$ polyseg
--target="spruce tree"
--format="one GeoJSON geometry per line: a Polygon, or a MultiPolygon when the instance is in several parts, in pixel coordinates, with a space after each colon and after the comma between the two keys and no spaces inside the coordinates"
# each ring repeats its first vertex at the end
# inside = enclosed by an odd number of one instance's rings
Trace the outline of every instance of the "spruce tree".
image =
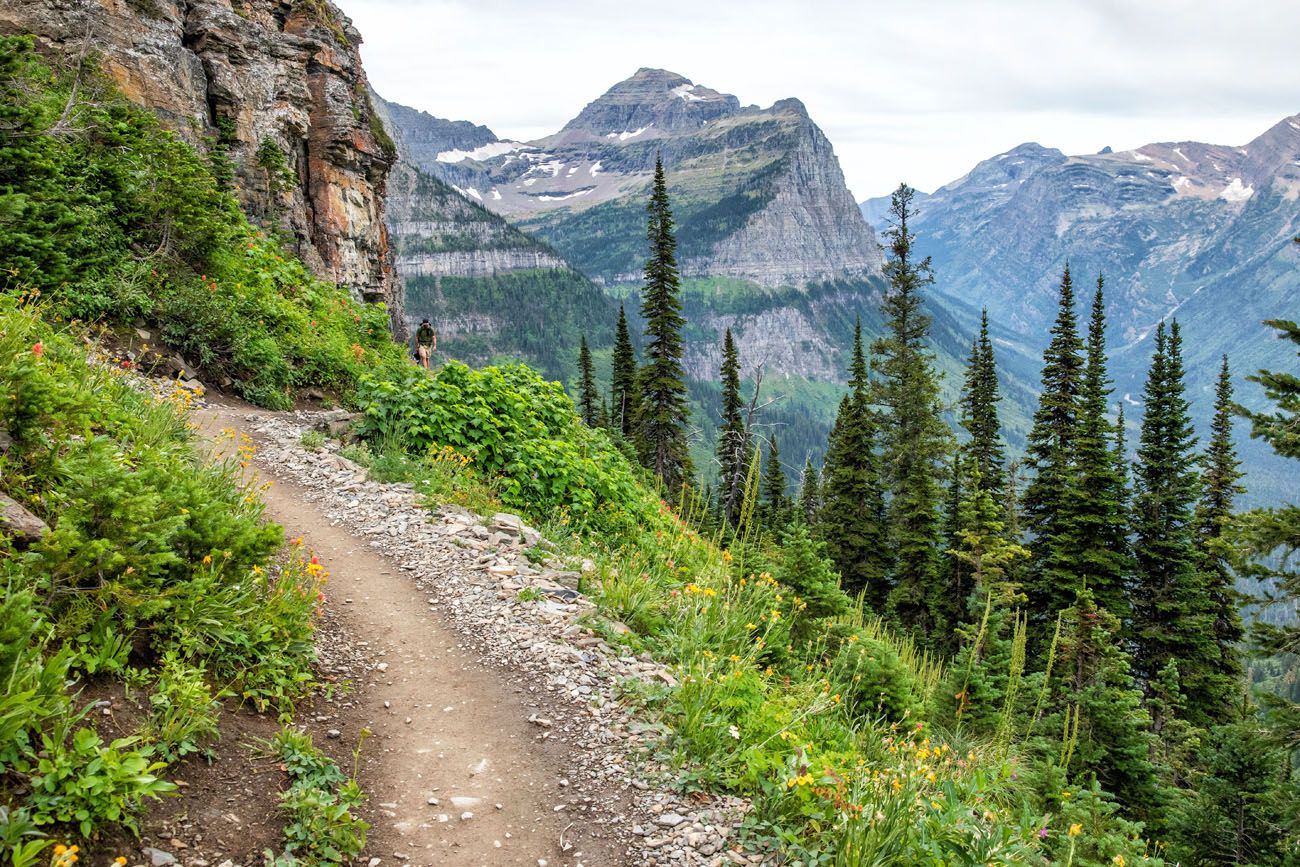
{"type": "MultiPolygon", "coordinates": [[[[949,464],[947,494],[945,499],[943,528],[945,552],[951,553],[959,547],[962,531],[970,517],[966,506],[969,479],[965,478],[968,467],[978,476],[973,457],[967,455],[964,448],[960,446],[955,449],[949,464]]],[[[941,568],[945,577],[945,590],[936,601],[942,614],[942,621],[954,627],[966,620],[966,608],[971,589],[968,579],[968,565],[962,558],[949,556],[942,561],[941,568]]],[[[949,651],[954,649],[957,635],[951,627],[938,640],[937,645],[949,651]]]]}
{"type": "Polygon", "coordinates": [[[961,398],[961,412],[960,423],[970,436],[970,441],[964,445],[965,452],[972,457],[981,477],[984,489],[990,491],[996,500],[1001,500],[1005,478],[1005,454],[997,405],[1001,398],[992,344],[989,335],[987,310],[983,310],[979,335],[973,342],[961,398]]]}
{"type": "Polygon", "coordinates": [[[739,361],[738,352],[731,331],[727,329],[724,336],[723,355],[720,374],[722,390],[721,422],[717,437],[717,458],[719,466],[718,508],[726,524],[734,529],[737,527],[743,502],[745,477],[752,452],[751,437],[742,414],[743,406],[740,390],[739,361]]]}
{"type": "Polygon", "coordinates": [[[814,528],[818,526],[820,518],[821,502],[821,486],[818,472],[809,454],[806,460],[801,476],[798,500],[797,516],[810,528],[814,528]]]}
{"type": "Polygon", "coordinates": [[[1189,865],[1285,865],[1294,863],[1296,841],[1287,839],[1287,825],[1295,822],[1296,799],[1284,783],[1290,759],[1275,746],[1257,724],[1245,721],[1216,727],[1210,735],[1204,774],[1198,780],[1190,803],[1175,825],[1173,855],[1189,865]]]}
{"type": "Polygon", "coordinates": [[[595,383],[592,359],[588,344],[584,333],[581,338],[578,364],[580,381],[578,406],[581,418],[590,427],[597,427],[599,423],[599,409],[597,392],[595,383]]]}
{"type": "Polygon", "coordinates": [[[1219,661],[1210,601],[1195,544],[1195,506],[1199,493],[1194,434],[1185,397],[1180,333],[1176,320],[1167,331],[1163,322],[1157,328],[1153,361],[1144,392],[1144,414],[1138,451],[1133,510],[1136,568],[1133,627],[1138,675],[1151,682],[1170,660],[1177,663],[1189,722],[1203,727],[1223,716],[1233,697],[1215,675],[1219,661]]]}
{"type": "MultiPolygon", "coordinates": [[[[1241,516],[1242,553],[1250,559],[1244,565],[1249,576],[1273,584],[1280,599],[1293,604],[1300,604],[1300,570],[1295,566],[1300,547],[1300,502],[1294,501],[1276,507],[1255,509],[1241,516]]],[[[1280,457],[1300,461],[1300,365],[1294,370],[1263,370],[1247,379],[1265,388],[1265,396],[1273,405],[1266,410],[1254,411],[1239,408],[1238,412],[1252,422],[1251,436],[1265,440],[1280,457]]],[[[1300,748],[1300,704],[1294,691],[1291,696],[1270,699],[1270,716],[1279,736],[1293,749],[1300,748]]],[[[1257,636],[1265,650],[1300,655],[1300,624],[1293,622],[1288,624],[1256,624],[1257,636]]],[[[1300,326],[1288,320],[1267,320],[1266,324],[1279,332],[1278,336],[1295,345],[1300,356],[1300,326]]]]}
{"type": "Polygon", "coordinates": [[[914,237],[910,228],[914,190],[902,184],[891,199],[892,226],[888,232],[890,254],[884,272],[889,285],[882,302],[888,332],[872,348],[879,375],[874,402],[884,409],[881,427],[882,477],[887,495],[886,540],[894,558],[893,585],[889,598],[889,610],[906,627],[924,634],[945,627],[937,607],[944,592],[940,556],[943,548],[939,477],[949,449],[950,433],[940,414],[940,393],[932,357],[925,345],[930,329],[930,317],[921,311],[923,288],[933,282],[929,258],[917,262],[913,255],[914,237]]]}
{"type": "Polygon", "coordinates": [[[959,649],[949,665],[946,685],[937,696],[940,712],[968,730],[989,734],[1010,721],[1008,702],[1014,704],[1019,675],[1017,668],[1023,669],[1023,633],[1017,650],[1017,631],[1023,627],[1014,608],[1023,598],[1011,576],[1014,565],[1030,555],[1026,549],[1008,539],[1002,509],[985,487],[974,458],[966,458],[965,492],[958,507],[958,531],[946,554],[963,565],[963,573],[970,576],[971,587],[963,602],[967,609],[953,633],[959,649]]]}
{"type": "Polygon", "coordinates": [[[624,306],[620,305],[612,362],[611,401],[611,413],[615,428],[625,437],[633,438],[639,403],[637,359],[631,340],[624,306]]]}
{"type": "Polygon", "coordinates": [[[1039,638],[1043,638],[1058,612],[1072,604],[1077,590],[1083,585],[1076,557],[1078,546],[1075,519],[1079,500],[1075,455],[1084,372],[1083,342],[1079,338],[1071,274],[1067,264],[1059,288],[1058,312],[1044,356],[1040,397],[1027,443],[1027,465],[1034,473],[1024,496],[1023,515],[1033,554],[1026,581],[1032,627],[1039,638]]]}
{"type": "Polygon", "coordinates": [[[867,367],[859,323],[856,329],[850,365],[850,391],[842,400],[830,438],[822,478],[821,530],[829,554],[847,591],[854,594],[865,591],[867,603],[878,612],[883,612],[888,592],[889,553],[884,536],[884,503],[875,451],[875,426],[868,395],[867,367]]]}
{"type": "Polygon", "coordinates": [[[779,537],[784,531],[789,519],[789,502],[786,490],[786,478],[780,459],[779,449],[775,432],[769,434],[767,459],[763,480],[763,499],[762,512],[764,525],[775,535],[779,537]]]}
{"type": "Polygon", "coordinates": [[[1071,535],[1075,541],[1075,569],[1092,591],[1097,603],[1124,622],[1129,618],[1127,583],[1132,571],[1126,503],[1126,480],[1122,459],[1114,450],[1116,430],[1107,417],[1111,382],[1108,376],[1105,337],[1104,280],[1099,276],[1093,302],[1086,347],[1086,366],[1084,371],[1074,452],[1074,471],[1079,491],[1071,535]]]}
{"type": "Polygon", "coordinates": [[[1119,619],[1098,606],[1089,589],[1080,589],[1073,604],[1060,613],[1060,630],[1052,676],[1051,692],[1053,713],[1040,722],[1037,731],[1047,737],[1046,751],[1056,760],[1064,753],[1070,778],[1082,781],[1093,775],[1103,788],[1138,817],[1146,819],[1160,814],[1160,795],[1155,768],[1151,760],[1154,742],[1150,732],[1151,720],[1133,676],[1130,659],[1123,649],[1119,619]]]}
{"type": "Polygon", "coordinates": [[[661,156],[656,161],[653,189],[648,207],[648,237],[652,251],[645,267],[641,313],[645,323],[646,361],[639,378],[640,403],[637,430],[639,448],[643,462],[661,482],[668,497],[675,498],[682,485],[691,482],[693,471],[687,440],[688,404],[682,363],[683,343],[681,333],[685,320],[682,314],[674,225],[661,156]]]}
{"type": "Polygon", "coordinates": [[[1223,687],[1230,688],[1242,682],[1243,670],[1238,647],[1245,635],[1239,609],[1242,599],[1236,588],[1236,577],[1228,562],[1231,550],[1225,536],[1233,517],[1233,506],[1236,495],[1244,491],[1240,481],[1243,475],[1233,442],[1233,391],[1228,360],[1224,354],[1217,384],[1210,439],[1202,462],[1201,497],[1196,516],[1196,543],[1214,619],[1214,636],[1218,646],[1218,676],[1228,682],[1223,687]]]}

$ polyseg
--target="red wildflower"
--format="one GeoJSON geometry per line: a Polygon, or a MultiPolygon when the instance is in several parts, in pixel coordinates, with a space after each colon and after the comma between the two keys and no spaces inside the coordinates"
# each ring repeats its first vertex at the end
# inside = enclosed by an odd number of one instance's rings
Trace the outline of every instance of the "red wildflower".
{"type": "Polygon", "coordinates": [[[32,345],[32,350],[33,355],[38,356],[42,356],[44,351],[43,343],[39,341],[32,345]]]}

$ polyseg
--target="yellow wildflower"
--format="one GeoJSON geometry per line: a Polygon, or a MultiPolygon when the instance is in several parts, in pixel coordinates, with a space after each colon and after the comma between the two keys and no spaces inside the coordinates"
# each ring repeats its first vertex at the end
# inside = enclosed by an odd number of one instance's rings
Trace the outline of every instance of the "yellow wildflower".
{"type": "Polygon", "coordinates": [[[1077,837],[1082,831],[1082,827],[1080,823],[1075,823],[1070,825],[1067,834],[1071,837],[1077,837]]]}

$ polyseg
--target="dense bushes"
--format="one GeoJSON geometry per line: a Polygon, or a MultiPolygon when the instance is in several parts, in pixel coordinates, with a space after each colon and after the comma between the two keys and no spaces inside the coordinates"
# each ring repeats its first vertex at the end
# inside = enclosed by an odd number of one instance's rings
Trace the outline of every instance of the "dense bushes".
{"type": "Polygon", "coordinates": [[[565,513],[577,526],[610,529],[648,521],[656,514],[655,501],[638,481],[637,473],[604,433],[579,424],[570,400],[557,382],[547,382],[525,365],[492,367],[477,371],[451,361],[434,378],[414,367],[403,369],[386,378],[364,377],[356,398],[365,415],[362,431],[377,451],[395,450],[419,455],[448,446],[471,459],[477,474],[492,482],[505,505],[533,514],[550,515],[565,513]]]}
{"type": "Polygon", "coordinates": [[[127,102],[91,68],[56,72],[34,55],[29,38],[0,38],[0,256],[0,287],[36,291],[48,300],[52,315],[118,323],[141,319],[157,325],[163,339],[211,378],[261,405],[283,409],[291,403],[293,388],[310,384],[349,394],[361,371],[397,363],[405,353],[388,339],[387,315],[382,307],[355,303],[344,291],[314,279],[300,262],[250,225],[221,181],[218,148],[210,162],[160,126],[154,115],[127,102]]]}
{"type": "MultiPolygon", "coordinates": [[[[9,296],[0,296],[0,383],[4,383],[0,428],[12,443],[0,454],[0,489],[52,528],[38,540],[20,549],[9,536],[0,537],[0,674],[7,689],[0,703],[0,772],[31,791],[8,815],[8,821],[70,826],[85,837],[110,824],[131,827],[142,800],[171,790],[159,775],[166,763],[200,749],[215,732],[214,696],[228,691],[262,707],[286,706],[312,683],[312,625],[319,592],[319,567],[293,556],[279,566],[269,560],[282,541],[280,528],[259,523],[262,507],[256,487],[241,480],[239,459],[208,465],[193,450],[181,402],[147,393],[120,368],[89,362],[84,349],[9,296]],[[104,743],[66,685],[108,677],[148,689],[150,717],[137,735],[104,743]]],[[[250,446],[240,442],[238,452],[247,461],[250,446]]]]}

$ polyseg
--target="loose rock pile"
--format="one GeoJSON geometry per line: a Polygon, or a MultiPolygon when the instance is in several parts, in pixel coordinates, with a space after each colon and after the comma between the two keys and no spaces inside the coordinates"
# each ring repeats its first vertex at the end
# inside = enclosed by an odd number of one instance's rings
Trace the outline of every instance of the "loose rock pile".
{"type": "Polygon", "coordinates": [[[256,413],[247,416],[248,428],[261,436],[255,463],[265,473],[292,479],[334,520],[395,562],[427,596],[428,606],[444,615],[467,647],[472,647],[484,661],[507,672],[546,703],[546,712],[530,718],[542,737],[572,744],[576,766],[568,776],[575,795],[564,808],[583,815],[583,821],[607,825],[627,842],[628,864],[718,867],[722,865],[778,863],[772,857],[742,852],[734,832],[750,807],[746,800],[718,796],[705,803],[692,802],[653,784],[666,774],[648,759],[649,749],[663,734],[661,728],[636,721],[618,701],[618,682],[629,678],[673,684],[672,673],[646,655],[628,656],[578,620],[596,608],[579,590],[583,571],[595,571],[589,560],[578,571],[545,554],[554,548],[518,516],[502,513],[485,520],[459,507],[445,506],[431,512],[409,485],[370,482],[364,468],[337,453],[337,441],[311,452],[300,445],[302,432],[314,428],[344,434],[343,417],[336,412],[256,413]]]}

